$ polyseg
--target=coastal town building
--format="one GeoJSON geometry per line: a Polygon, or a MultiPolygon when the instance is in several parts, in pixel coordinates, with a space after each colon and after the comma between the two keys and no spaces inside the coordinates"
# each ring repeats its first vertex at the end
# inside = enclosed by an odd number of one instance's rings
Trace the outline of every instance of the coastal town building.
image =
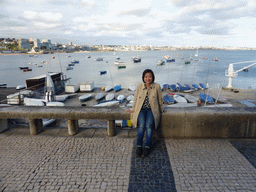
{"type": "Polygon", "coordinates": [[[25,50],[30,50],[31,48],[30,49],[30,44],[28,40],[29,39],[19,39],[18,41],[19,47],[25,50]]]}

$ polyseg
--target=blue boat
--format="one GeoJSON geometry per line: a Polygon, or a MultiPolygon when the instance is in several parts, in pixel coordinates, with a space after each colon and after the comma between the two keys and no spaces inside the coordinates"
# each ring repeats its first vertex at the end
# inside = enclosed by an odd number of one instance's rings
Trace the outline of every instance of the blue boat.
{"type": "Polygon", "coordinates": [[[214,103],[214,101],[212,97],[206,94],[202,93],[200,93],[199,96],[201,100],[207,103],[214,103]]]}
{"type": "Polygon", "coordinates": [[[106,74],[108,72],[106,71],[100,71],[100,75],[106,74]]]}
{"type": "Polygon", "coordinates": [[[166,59],[166,62],[175,62],[175,59],[166,59]]]}
{"type": "Polygon", "coordinates": [[[71,63],[79,63],[79,61],[77,60],[72,60],[71,63]]]}
{"type": "Polygon", "coordinates": [[[184,86],[190,89],[191,89],[190,85],[186,84],[184,84],[184,86]]]}
{"type": "Polygon", "coordinates": [[[177,89],[175,84],[171,84],[170,86],[169,84],[169,89],[173,90],[171,91],[176,91],[177,89]]]}
{"type": "Polygon", "coordinates": [[[199,85],[202,90],[206,89],[206,87],[203,83],[199,83],[199,85]]]}
{"type": "Polygon", "coordinates": [[[177,83],[176,89],[179,91],[189,91],[191,89],[190,86],[182,86],[181,84],[177,83]]]}
{"type": "Polygon", "coordinates": [[[168,89],[169,87],[169,85],[168,84],[164,84],[163,87],[163,89],[168,89]]]}
{"type": "Polygon", "coordinates": [[[196,90],[200,89],[198,88],[200,87],[196,84],[192,84],[192,87],[196,90]]]}
{"type": "Polygon", "coordinates": [[[165,103],[169,104],[173,104],[174,102],[174,100],[167,94],[165,95],[164,95],[163,99],[165,103]]]}
{"type": "Polygon", "coordinates": [[[121,90],[121,85],[117,85],[114,87],[114,91],[117,92],[121,90]]]}
{"type": "Polygon", "coordinates": [[[76,64],[72,63],[70,64],[67,65],[69,66],[74,66],[76,64]]]}

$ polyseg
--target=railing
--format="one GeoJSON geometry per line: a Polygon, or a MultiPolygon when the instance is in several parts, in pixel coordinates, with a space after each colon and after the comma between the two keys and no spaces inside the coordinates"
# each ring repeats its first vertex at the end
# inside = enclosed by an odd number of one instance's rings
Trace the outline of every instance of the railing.
{"type": "MultiPolygon", "coordinates": [[[[173,137],[180,137],[184,138],[189,137],[212,138],[256,138],[256,108],[238,108],[234,107],[230,108],[211,108],[197,107],[195,108],[166,108],[167,113],[163,113],[161,122],[157,131],[158,135],[168,138],[173,137]]],[[[44,130],[42,123],[42,119],[68,119],[68,131],[69,135],[73,135],[77,133],[78,129],[78,119],[105,119],[108,121],[107,126],[107,136],[113,136],[116,134],[115,129],[115,120],[126,120],[130,119],[130,115],[125,112],[126,108],[115,107],[111,108],[81,107],[39,107],[17,106],[12,106],[10,107],[0,107],[0,127],[4,127],[6,123],[1,125],[1,121],[8,119],[29,119],[30,134],[35,135],[44,130]]]]}

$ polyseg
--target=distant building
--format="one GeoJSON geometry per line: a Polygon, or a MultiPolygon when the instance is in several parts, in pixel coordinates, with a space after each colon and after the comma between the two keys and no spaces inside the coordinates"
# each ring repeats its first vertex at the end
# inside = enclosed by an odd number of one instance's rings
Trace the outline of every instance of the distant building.
{"type": "Polygon", "coordinates": [[[19,38],[18,43],[21,49],[22,48],[26,50],[30,50],[31,48],[30,49],[30,44],[28,40],[29,39],[20,39],[19,38]]]}
{"type": "Polygon", "coordinates": [[[40,45],[40,49],[44,49],[51,50],[53,49],[53,43],[52,45],[51,40],[47,39],[46,39],[42,40],[42,41],[40,45]]]}

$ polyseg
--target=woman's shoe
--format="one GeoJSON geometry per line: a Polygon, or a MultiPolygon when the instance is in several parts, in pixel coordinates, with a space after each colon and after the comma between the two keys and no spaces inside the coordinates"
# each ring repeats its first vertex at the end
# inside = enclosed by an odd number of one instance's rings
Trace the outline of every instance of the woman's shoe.
{"type": "Polygon", "coordinates": [[[143,152],[142,147],[137,147],[136,153],[138,157],[142,157],[141,156],[143,152]]]}
{"type": "Polygon", "coordinates": [[[150,153],[150,148],[148,148],[146,147],[144,151],[144,157],[147,157],[150,153]]]}

